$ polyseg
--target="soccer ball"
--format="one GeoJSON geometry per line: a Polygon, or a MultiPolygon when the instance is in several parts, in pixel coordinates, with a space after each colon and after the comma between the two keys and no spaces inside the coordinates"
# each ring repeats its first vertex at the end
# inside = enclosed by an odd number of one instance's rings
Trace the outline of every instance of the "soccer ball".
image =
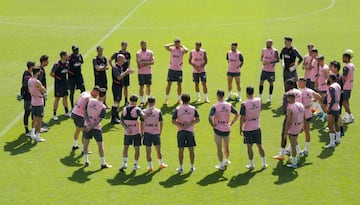
{"type": "Polygon", "coordinates": [[[237,100],[239,97],[237,93],[232,93],[230,97],[230,100],[234,101],[238,101],[237,100]]]}

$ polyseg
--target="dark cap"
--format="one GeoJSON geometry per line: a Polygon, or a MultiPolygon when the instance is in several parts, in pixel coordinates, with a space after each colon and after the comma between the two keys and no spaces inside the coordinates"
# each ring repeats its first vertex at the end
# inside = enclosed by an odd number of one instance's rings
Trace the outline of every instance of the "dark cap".
{"type": "Polygon", "coordinates": [[[48,60],[49,57],[46,55],[42,55],[40,58],[40,62],[44,62],[44,61],[48,60]]]}
{"type": "Polygon", "coordinates": [[[292,37],[288,36],[285,36],[284,39],[285,40],[293,42],[291,41],[293,40],[292,37]]]}
{"type": "Polygon", "coordinates": [[[316,59],[319,60],[324,60],[324,56],[322,55],[318,55],[316,59]]]}
{"type": "Polygon", "coordinates": [[[32,61],[28,61],[26,65],[27,65],[28,69],[29,68],[33,66],[35,66],[35,62],[31,60],[32,61]]]}
{"type": "Polygon", "coordinates": [[[79,50],[78,46],[77,45],[73,45],[72,48],[73,51],[78,50],[79,50]]]}

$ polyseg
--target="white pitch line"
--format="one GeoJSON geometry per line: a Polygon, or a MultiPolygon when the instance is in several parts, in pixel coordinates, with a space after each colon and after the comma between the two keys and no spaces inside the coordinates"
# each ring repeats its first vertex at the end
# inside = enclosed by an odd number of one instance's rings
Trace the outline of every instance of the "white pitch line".
{"type": "MultiPolygon", "coordinates": [[[[122,24],[132,15],[148,0],[143,0],[135,7],[123,18],[109,31],[92,47],[84,54],[84,58],[86,58],[97,46],[103,42],[113,33],[118,29],[119,29],[122,24]]],[[[20,112],[15,118],[15,119],[10,122],[0,133],[0,137],[1,137],[8,131],[21,119],[24,114],[24,112],[20,112]]],[[[51,86],[48,90],[48,92],[51,92],[53,90],[53,86],[51,86]]]]}

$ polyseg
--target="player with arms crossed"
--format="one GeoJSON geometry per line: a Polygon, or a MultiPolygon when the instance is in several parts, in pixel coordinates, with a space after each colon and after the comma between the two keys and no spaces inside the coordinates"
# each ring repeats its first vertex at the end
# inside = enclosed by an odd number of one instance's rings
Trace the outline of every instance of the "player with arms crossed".
{"type": "Polygon", "coordinates": [[[262,169],[266,169],[268,166],[266,162],[264,149],[262,145],[262,138],[260,126],[261,98],[254,98],[254,87],[247,87],[246,89],[247,99],[241,104],[240,113],[240,135],[244,135],[244,144],[247,144],[248,156],[250,164],[245,167],[250,170],[253,170],[255,166],[253,161],[254,155],[252,145],[256,143],[261,157],[262,165],[262,169]]]}
{"type": "MultiPolygon", "coordinates": [[[[97,52],[97,56],[94,57],[92,61],[93,63],[94,77],[95,81],[94,85],[97,86],[101,87],[99,88],[105,88],[107,91],[108,86],[107,85],[107,79],[106,70],[108,70],[109,69],[107,60],[105,56],[103,56],[103,52],[104,48],[100,45],[96,47],[97,52]]],[[[106,96],[104,96],[103,101],[106,107],[106,96]]]]}
{"type": "Polygon", "coordinates": [[[69,56],[69,65],[70,67],[68,73],[69,80],[70,100],[71,106],[73,110],[74,106],[74,94],[76,89],[79,89],[81,93],[85,91],[84,81],[83,76],[81,72],[81,66],[84,62],[82,55],[79,53],[79,49],[77,45],[73,45],[72,48],[73,53],[69,56]]]}
{"type": "Polygon", "coordinates": [[[208,119],[210,124],[214,131],[214,139],[216,144],[217,150],[217,155],[219,160],[219,164],[214,167],[220,170],[225,170],[227,165],[231,164],[229,158],[230,150],[229,152],[230,130],[232,125],[236,122],[239,117],[238,110],[237,112],[236,108],[229,103],[224,101],[224,97],[225,93],[223,90],[217,90],[217,103],[213,105],[210,111],[208,119]],[[236,115],[230,123],[230,117],[231,113],[236,115]],[[224,146],[224,154],[222,150],[224,146]],[[225,160],[223,159],[225,154],[225,160]]]}
{"type": "Polygon", "coordinates": [[[260,99],[262,98],[263,88],[264,81],[267,80],[269,83],[269,95],[267,101],[267,102],[271,102],[271,99],[273,91],[273,83],[275,80],[275,66],[279,61],[279,57],[277,49],[276,49],[272,47],[273,43],[272,39],[268,39],[266,42],[266,47],[262,49],[260,60],[262,62],[263,66],[261,73],[259,88],[259,95],[260,99]]]}
{"type": "Polygon", "coordinates": [[[144,108],[145,105],[144,100],[144,84],[146,88],[145,92],[146,94],[146,102],[149,97],[150,97],[150,93],[151,89],[150,87],[152,83],[152,66],[154,63],[154,55],[152,50],[148,49],[147,48],[147,44],[144,40],[140,42],[141,49],[137,51],[136,56],[137,63],[138,69],[138,77],[139,87],[140,103],[140,107],[144,108]]]}
{"type": "Polygon", "coordinates": [[[178,129],[177,136],[177,140],[179,152],[178,153],[179,162],[180,166],[175,170],[180,173],[183,172],[183,163],[184,147],[188,147],[189,151],[190,161],[190,170],[191,172],[195,171],[194,163],[195,161],[195,155],[194,148],[196,145],[194,131],[194,125],[200,121],[198,112],[195,107],[190,105],[190,94],[181,94],[181,100],[183,104],[176,108],[177,109],[173,112],[172,119],[172,124],[176,125],[178,129]]]}
{"type": "Polygon", "coordinates": [[[353,63],[351,63],[351,59],[353,58],[353,51],[350,49],[348,49],[344,52],[343,57],[343,61],[345,65],[343,69],[343,99],[342,103],[345,109],[345,114],[343,120],[344,123],[351,123],[355,120],[351,112],[350,107],[349,101],[350,99],[351,93],[353,86],[354,75],[355,67],[353,63]]]}
{"type": "Polygon", "coordinates": [[[234,41],[231,45],[231,50],[228,51],[226,55],[226,59],[228,63],[227,77],[228,87],[228,96],[227,101],[230,101],[232,94],[232,83],[234,79],[237,87],[237,93],[238,95],[236,101],[239,102],[241,101],[241,92],[240,81],[241,69],[243,65],[244,61],[244,59],[242,53],[237,49],[238,43],[234,41]]]}
{"type": "Polygon", "coordinates": [[[161,151],[161,142],[160,138],[163,127],[163,119],[161,111],[155,107],[155,98],[149,96],[147,99],[148,108],[143,111],[144,113],[144,118],[141,119],[141,131],[143,138],[143,143],[146,147],[146,156],[148,164],[148,168],[147,169],[150,173],[153,169],[151,153],[151,148],[152,144],[154,145],[157,155],[157,157],[159,161],[159,168],[162,169],[167,167],[169,165],[166,165],[163,161],[163,157],[161,151]]]}
{"type": "Polygon", "coordinates": [[[195,89],[197,102],[201,102],[199,83],[201,81],[203,87],[203,91],[205,98],[205,102],[208,103],[210,102],[208,98],[208,94],[206,82],[206,75],[205,66],[207,63],[207,55],[205,50],[201,48],[201,42],[196,42],[195,45],[195,49],[190,52],[189,59],[189,64],[193,66],[193,81],[195,84],[195,89]]]}
{"type": "Polygon", "coordinates": [[[175,38],[174,43],[170,43],[165,45],[165,49],[170,52],[170,66],[168,71],[167,82],[165,99],[165,103],[163,104],[167,105],[169,101],[168,99],[171,88],[172,82],[177,82],[177,89],[178,99],[177,103],[179,104],[180,102],[182,90],[182,86],[183,74],[182,68],[183,62],[183,55],[188,52],[188,49],[183,45],[181,43],[180,39],[176,39],[175,38]]]}

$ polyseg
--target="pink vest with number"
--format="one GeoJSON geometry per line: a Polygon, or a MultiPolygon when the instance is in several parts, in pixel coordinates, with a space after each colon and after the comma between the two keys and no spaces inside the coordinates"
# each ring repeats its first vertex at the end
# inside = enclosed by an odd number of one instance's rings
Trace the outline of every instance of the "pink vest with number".
{"type": "Polygon", "coordinates": [[[248,99],[243,103],[245,107],[246,110],[245,113],[244,125],[243,130],[246,131],[252,131],[260,128],[260,118],[261,106],[261,102],[260,98],[255,98],[253,99],[248,99]]]}
{"type": "Polygon", "coordinates": [[[324,66],[319,66],[319,71],[318,86],[318,90],[321,91],[326,92],[328,88],[327,81],[328,76],[329,72],[329,68],[328,65],[324,64],[324,66]]]}
{"type": "Polygon", "coordinates": [[[72,113],[73,113],[81,117],[84,117],[84,113],[87,102],[88,104],[89,99],[91,96],[90,92],[86,92],[88,91],[81,93],[79,97],[76,102],[76,103],[72,111],[72,113]]]}
{"type": "MultiPolygon", "coordinates": [[[[136,54],[138,59],[140,62],[144,61],[148,62],[153,60],[153,51],[152,51],[148,49],[146,51],[142,51],[141,48],[136,54]]],[[[138,74],[151,74],[151,65],[146,65],[148,66],[138,67],[138,74]]]]}
{"type": "MultiPolygon", "coordinates": [[[[106,109],[105,105],[100,101],[96,99],[92,98],[88,101],[86,112],[87,112],[88,120],[85,120],[84,125],[87,126],[90,124],[88,123],[92,124],[97,121],[100,120],[100,116],[103,110],[106,109]]],[[[100,123],[93,128],[94,129],[101,130],[101,123],[100,123]]]]}
{"type": "Polygon", "coordinates": [[[227,54],[228,60],[228,72],[235,73],[239,73],[241,71],[240,64],[240,57],[241,53],[239,51],[233,52],[230,50],[230,52],[229,50],[227,54]]]}
{"type": "Polygon", "coordinates": [[[304,57],[303,67],[305,71],[304,77],[307,79],[311,79],[312,68],[311,66],[312,61],[312,57],[308,54],[304,57]],[[307,68],[311,68],[311,69],[307,70],[309,69],[306,69],[307,66],[307,68]]]}
{"type": "Polygon", "coordinates": [[[353,63],[347,63],[345,67],[346,67],[350,70],[349,71],[346,77],[346,81],[344,82],[343,89],[346,90],[351,90],[353,87],[353,82],[354,72],[355,68],[353,63]]]}
{"type": "Polygon", "coordinates": [[[328,109],[330,109],[335,111],[340,110],[340,103],[339,105],[341,93],[341,88],[339,84],[338,83],[334,83],[332,84],[331,84],[327,92],[327,101],[328,109]],[[331,98],[330,91],[329,93],[330,88],[333,88],[335,91],[335,103],[331,106],[333,107],[329,107],[332,99],[331,98]]]}
{"type": "Polygon", "coordinates": [[[192,61],[192,63],[196,65],[197,68],[198,66],[198,69],[197,70],[194,66],[193,71],[193,73],[200,73],[205,72],[205,68],[206,67],[202,66],[205,61],[204,62],[205,57],[204,59],[205,53],[204,55],[205,51],[206,50],[201,49],[198,51],[195,50],[195,49],[191,51],[192,61]]]}
{"type": "Polygon", "coordinates": [[[144,111],[145,115],[147,115],[144,119],[144,123],[143,121],[144,127],[144,132],[147,133],[155,135],[156,134],[160,134],[160,124],[159,117],[161,112],[160,110],[155,108],[156,109],[145,109],[144,111]]]}
{"type": "Polygon", "coordinates": [[[312,113],[310,108],[310,104],[311,104],[314,91],[311,89],[306,87],[306,88],[301,89],[302,95],[302,103],[305,109],[305,117],[306,119],[312,117],[312,113]]]}
{"type": "Polygon", "coordinates": [[[292,135],[296,135],[299,134],[303,127],[304,117],[304,107],[301,103],[297,102],[293,103],[295,104],[289,104],[289,106],[288,108],[292,111],[292,115],[291,124],[289,128],[288,133],[292,135]]]}
{"type": "MultiPolygon", "coordinates": [[[[267,63],[272,62],[276,60],[276,53],[278,51],[274,48],[264,48],[262,51],[263,56],[262,61],[263,63],[267,63]]],[[[263,70],[267,72],[275,72],[275,63],[273,64],[267,64],[263,65],[263,70]]]]}
{"type": "Polygon", "coordinates": [[[170,70],[182,71],[183,59],[183,49],[181,48],[171,48],[170,66],[170,70]]]}
{"type": "Polygon", "coordinates": [[[216,111],[215,112],[214,117],[215,129],[216,129],[223,132],[229,132],[230,130],[230,119],[231,109],[232,105],[230,103],[226,102],[219,102],[214,105],[216,111]]]}
{"type": "Polygon", "coordinates": [[[39,88],[36,87],[37,82],[39,82],[41,84],[39,80],[37,78],[33,77],[31,77],[28,82],[28,85],[29,91],[31,95],[31,105],[34,106],[40,106],[44,105],[44,102],[42,94],[39,89],[39,88]]]}
{"type": "MultiPolygon", "coordinates": [[[[176,109],[177,115],[177,121],[178,123],[191,122],[195,119],[195,107],[187,104],[183,104],[185,105],[180,106],[176,109]]],[[[185,129],[181,128],[183,127],[178,126],[178,130],[181,131],[181,130],[193,132],[194,130],[194,125],[192,125],[185,129]]]]}

